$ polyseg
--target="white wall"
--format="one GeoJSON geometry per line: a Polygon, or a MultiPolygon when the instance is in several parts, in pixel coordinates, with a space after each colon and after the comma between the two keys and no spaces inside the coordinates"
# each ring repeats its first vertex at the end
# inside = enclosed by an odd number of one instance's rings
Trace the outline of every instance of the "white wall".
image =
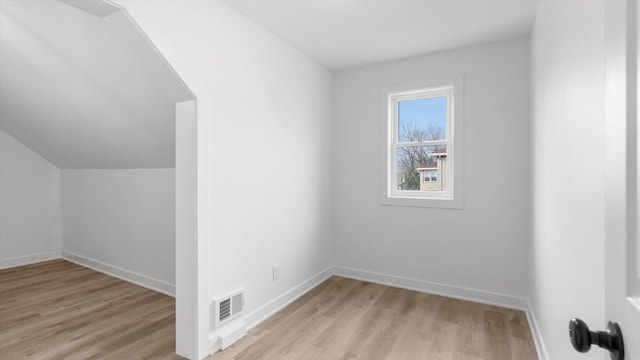
{"type": "Polygon", "coordinates": [[[60,170],[40,156],[3,131],[0,131],[0,268],[22,265],[59,257],[61,246],[60,204],[60,170]]]}
{"type": "Polygon", "coordinates": [[[157,289],[166,293],[173,293],[175,278],[175,169],[128,169],[110,170],[62,170],[62,227],[64,256],[70,259],[157,289]]]}
{"type": "Polygon", "coordinates": [[[209,300],[240,287],[246,288],[245,311],[250,323],[265,315],[283,300],[282,296],[330,266],[333,243],[331,221],[332,196],[331,135],[331,76],[329,72],[219,1],[191,1],[169,2],[121,1],[198,98],[198,143],[199,199],[208,199],[208,205],[198,209],[200,225],[208,221],[206,244],[210,249],[208,270],[209,300]],[[271,281],[272,264],[280,264],[280,281],[271,281]]]}
{"type": "Polygon", "coordinates": [[[336,265],[414,280],[404,282],[410,286],[442,291],[461,296],[465,293],[473,297],[482,296],[484,301],[498,301],[518,305],[526,295],[528,227],[528,144],[528,41],[524,38],[339,72],[334,77],[334,133],[335,192],[334,221],[336,242],[335,259],[336,265]],[[379,161],[379,123],[382,110],[379,106],[379,90],[385,86],[459,75],[464,75],[464,210],[391,206],[380,205],[378,197],[379,161]],[[467,292],[458,288],[475,289],[480,292],[467,292]],[[446,284],[443,289],[432,283],[446,284]],[[488,293],[504,295],[495,297],[488,293]]]}
{"type": "MultiPolygon", "coordinates": [[[[604,160],[604,116],[605,112],[604,103],[604,2],[598,1],[580,2],[541,2],[531,39],[532,67],[532,224],[530,298],[531,306],[550,359],[569,359],[577,356],[570,344],[567,331],[568,321],[573,317],[579,317],[595,328],[604,327],[604,160]]],[[[602,351],[593,351],[580,357],[586,359],[602,359],[602,351]]]]}

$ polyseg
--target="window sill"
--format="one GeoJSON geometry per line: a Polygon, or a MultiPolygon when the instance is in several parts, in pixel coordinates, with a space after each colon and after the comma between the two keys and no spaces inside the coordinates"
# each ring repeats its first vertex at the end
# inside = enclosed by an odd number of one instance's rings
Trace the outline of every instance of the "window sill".
{"type": "Polygon", "coordinates": [[[380,198],[380,204],[383,205],[393,206],[416,207],[432,208],[453,209],[463,209],[463,203],[461,198],[452,199],[438,198],[423,198],[411,197],[391,196],[385,195],[380,198]]]}

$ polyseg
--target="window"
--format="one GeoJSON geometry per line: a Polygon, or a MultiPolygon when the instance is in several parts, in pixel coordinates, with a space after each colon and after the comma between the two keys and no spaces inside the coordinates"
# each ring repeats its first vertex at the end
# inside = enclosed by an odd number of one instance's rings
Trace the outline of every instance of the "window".
{"type": "Polygon", "coordinates": [[[430,80],[422,83],[384,89],[381,94],[382,107],[384,111],[381,122],[381,203],[389,205],[397,205],[454,208],[462,208],[462,78],[430,80]]]}
{"type": "Polygon", "coordinates": [[[433,182],[437,181],[437,170],[435,169],[426,169],[424,172],[424,182],[433,182]]]}

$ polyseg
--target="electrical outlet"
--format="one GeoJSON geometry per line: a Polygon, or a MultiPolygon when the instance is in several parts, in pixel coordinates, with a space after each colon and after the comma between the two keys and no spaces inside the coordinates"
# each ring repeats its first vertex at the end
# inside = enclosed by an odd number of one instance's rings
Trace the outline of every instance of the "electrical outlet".
{"type": "Polygon", "coordinates": [[[274,266],[273,264],[272,271],[273,281],[275,281],[279,279],[279,264],[275,264],[274,266]]]}

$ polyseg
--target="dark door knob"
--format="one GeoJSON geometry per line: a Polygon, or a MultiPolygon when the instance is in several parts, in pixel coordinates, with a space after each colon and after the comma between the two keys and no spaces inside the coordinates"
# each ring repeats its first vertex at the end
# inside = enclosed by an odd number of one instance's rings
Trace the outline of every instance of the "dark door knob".
{"type": "Polygon", "coordinates": [[[609,322],[605,331],[599,331],[595,332],[590,330],[584,321],[574,318],[569,322],[569,333],[572,345],[576,351],[583,353],[589,351],[592,344],[594,344],[609,351],[612,360],[624,360],[624,350],[622,334],[618,323],[609,322]]]}

